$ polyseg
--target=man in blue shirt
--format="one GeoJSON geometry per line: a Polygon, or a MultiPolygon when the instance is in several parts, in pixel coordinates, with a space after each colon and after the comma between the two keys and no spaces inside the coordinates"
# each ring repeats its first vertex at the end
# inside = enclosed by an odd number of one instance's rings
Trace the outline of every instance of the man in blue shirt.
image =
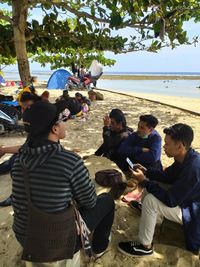
{"type": "Polygon", "coordinates": [[[161,168],[160,158],[161,154],[161,137],[155,129],[158,123],[157,118],[152,115],[143,115],[139,117],[138,127],[137,131],[133,133],[126,139],[122,142],[118,150],[118,157],[117,164],[121,170],[125,172],[129,171],[129,167],[126,161],[127,156],[134,163],[139,163],[146,167],[153,166],[156,168],[161,168]]]}
{"type": "Polygon", "coordinates": [[[120,242],[118,247],[119,251],[127,255],[134,256],[138,256],[151,255],[153,252],[153,247],[152,242],[157,219],[161,217],[183,225],[186,244],[186,248],[197,255],[200,247],[200,163],[200,154],[191,148],[191,144],[193,140],[193,131],[191,127],[185,124],[180,123],[172,126],[172,127],[164,129],[165,137],[165,142],[164,149],[167,156],[174,158],[174,163],[164,171],[152,169],[151,168],[147,169],[140,165],[133,173],[134,179],[137,179],[146,189],[148,193],[144,198],[140,223],[139,228],[138,242],[120,242]],[[170,185],[168,191],[160,184],[154,181],[156,181],[170,185]]]}

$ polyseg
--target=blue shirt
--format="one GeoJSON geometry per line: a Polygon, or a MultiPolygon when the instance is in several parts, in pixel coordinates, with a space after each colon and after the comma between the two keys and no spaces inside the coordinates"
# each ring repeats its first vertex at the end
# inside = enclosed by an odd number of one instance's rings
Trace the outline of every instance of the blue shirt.
{"type": "Polygon", "coordinates": [[[173,207],[180,206],[182,211],[183,224],[186,242],[187,249],[193,251],[197,251],[200,247],[200,154],[192,149],[190,149],[186,155],[185,160],[181,163],[176,161],[169,167],[164,171],[156,170],[152,169],[148,169],[147,176],[150,180],[148,181],[144,181],[143,183],[149,193],[153,194],[157,198],[164,203],[167,207],[173,207]],[[165,190],[157,183],[152,180],[156,180],[163,183],[171,184],[170,190],[165,190]]]}
{"type": "Polygon", "coordinates": [[[154,131],[147,137],[149,138],[142,138],[138,136],[137,132],[132,133],[127,139],[123,141],[119,148],[118,152],[121,156],[125,157],[129,157],[134,160],[134,162],[140,163],[145,166],[153,164],[158,161],[160,160],[161,154],[161,137],[156,130],[152,130],[154,131]],[[144,152],[143,153],[142,148],[148,148],[149,150],[148,152],[144,152]]]}

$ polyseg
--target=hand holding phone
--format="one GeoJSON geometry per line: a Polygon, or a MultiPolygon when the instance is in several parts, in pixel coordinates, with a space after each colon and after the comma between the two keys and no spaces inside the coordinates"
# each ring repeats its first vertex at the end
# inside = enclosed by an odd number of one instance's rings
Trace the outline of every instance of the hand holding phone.
{"type": "Polygon", "coordinates": [[[131,169],[135,171],[137,168],[137,164],[133,164],[131,160],[127,157],[126,160],[129,165],[131,169]]]}

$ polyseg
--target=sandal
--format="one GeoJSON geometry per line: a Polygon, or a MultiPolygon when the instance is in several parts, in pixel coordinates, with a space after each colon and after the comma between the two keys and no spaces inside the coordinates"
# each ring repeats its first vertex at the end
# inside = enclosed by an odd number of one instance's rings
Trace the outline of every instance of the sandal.
{"type": "Polygon", "coordinates": [[[142,210],[142,206],[141,202],[139,202],[134,200],[130,202],[129,205],[130,207],[140,212],[140,214],[142,210]]]}

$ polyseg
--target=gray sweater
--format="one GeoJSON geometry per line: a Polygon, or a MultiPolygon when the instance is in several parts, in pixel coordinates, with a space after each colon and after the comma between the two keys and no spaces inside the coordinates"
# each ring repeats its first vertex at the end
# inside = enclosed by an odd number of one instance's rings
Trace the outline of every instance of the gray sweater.
{"type": "Polygon", "coordinates": [[[17,239],[21,244],[23,246],[27,222],[27,202],[25,192],[24,178],[22,172],[22,165],[27,167],[31,181],[31,199],[35,206],[48,213],[58,213],[67,207],[72,199],[75,200],[79,207],[83,207],[88,209],[94,207],[96,203],[96,196],[95,187],[89,177],[89,173],[82,160],[78,155],[70,151],[65,150],[59,143],[51,143],[49,144],[35,148],[30,148],[26,143],[21,149],[15,161],[11,172],[12,180],[12,192],[13,198],[14,220],[13,229],[17,239]]]}

